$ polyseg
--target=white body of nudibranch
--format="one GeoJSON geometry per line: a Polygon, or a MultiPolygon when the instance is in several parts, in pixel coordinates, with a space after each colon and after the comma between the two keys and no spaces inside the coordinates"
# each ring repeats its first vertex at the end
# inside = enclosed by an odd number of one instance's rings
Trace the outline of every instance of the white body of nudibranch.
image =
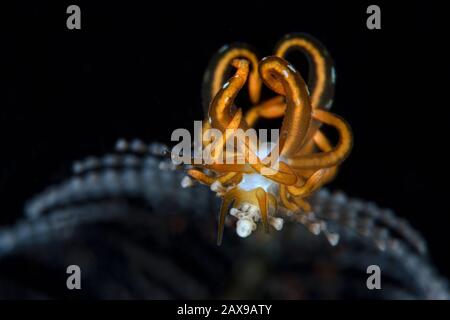
{"type": "MultiPolygon", "coordinates": [[[[231,208],[230,214],[238,219],[236,226],[236,232],[239,237],[248,237],[257,228],[257,224],[261,219],[261,214],[258,207],[249,203],[242,203],[239,208],[231,208]]],[[[259,188],[263,188],[268,193],[276,195],[278,187],[275,182],[257,173],[250,174],[244,174],[242,180],[237,186],[239,188],[245,191],[250,191],[259,188]]],[[[267,143],[265,144],[261,144],[256,154],[261,161],[271,152],[276,145],[275,143],[267,143]]],[[[272,216],[269,209],[268,218],[269,224],[277,230],[282,230],[284,222],[282,218],[272,216]]]]}

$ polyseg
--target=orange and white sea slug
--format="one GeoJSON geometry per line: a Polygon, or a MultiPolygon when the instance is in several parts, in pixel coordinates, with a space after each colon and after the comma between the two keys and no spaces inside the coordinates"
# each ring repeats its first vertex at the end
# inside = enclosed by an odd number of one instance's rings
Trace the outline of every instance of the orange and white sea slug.
{"type": "Polygon", "coordinates": [[[214,58],[205,75],[203,98],[207,107],[206,119],[203,123],[203,131],[212,129],[221,133],[220,138],[203,137],[203,147],[213,146],[210,161],[193,165],[187,172],[190,177],[182,183],[186,186],[191,184],[191,178],[207,185],[222,198],[217,241],[221,242],[227,212],[237,218],[236,229],[238,236],[245,237],[250,235],[260,221],[267,232],[271,226],[278,230],[282,229],[283,219],[278,215],[284,213],[304,214],[312,210],[306,198],[334,178],[338,167],[348,156],[352,147],[352,134],[349,125],[340,117],[328,111],[332,102],[335,78],[332,61],[324,47],[312,37],[304,34],[293,34],[285,37],[277,46],[275,54],[259,61],[257,57],[247,46],[239,45],[224,47],[214,58]],[[227,144],[235,139],[237,132],[248,132],[260,118],[271,119],[283,117],[278,139],[263,145],[245,138],[230,149],[227,144]],[[309,86],[311,94],[301,75],[284,57],[293,49],[301,50],[307,56],[309,63],[309,86]],[[249,99],[253,105],[244,115],[243,111],[235,106],[235,98],[248,81],[249,99]],[[340,135],[336,145],[332,145],[320,128],[322,124],[334,127],[340,135]],[[265,101],[260,101],[262,83],[278,95],[265,101]],[[234,75],[224,82],[226,74],[232,66],[235,70],[234,75]]]}

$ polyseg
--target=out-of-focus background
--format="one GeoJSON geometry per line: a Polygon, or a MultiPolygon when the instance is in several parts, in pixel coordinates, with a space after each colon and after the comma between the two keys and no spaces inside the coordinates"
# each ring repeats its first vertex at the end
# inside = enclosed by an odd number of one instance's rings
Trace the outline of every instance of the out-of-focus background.
{"type": "MultiPolygon", "coordinates": [[[[448,51],[444,45],[446,29],[438,15],[442,10],[436,3],[412,1],[400,3],[380,2],[382,30],[367,30],[366,25],[368,2],[310,1],[230,2],[148,3],[129,2],[94,4],[80,1],[82,30],[67,30],[66,25],[68,3],[21,2],[13,8],[5,8],[6,26],[1,28],[3,88],[0,103],[0,161],[1,225],[10,224],[22,215],[24,201],[40,191],[48,184],[59,181],[68,171],[72,160],[110,151],[118,138],[123,137],[170,143],[171,132],[177,128],[193,129],[193,120],[202,120],[201,96],[200,92],[203,73],[211,56],[224,44],[238,41],[250,44],[263,56],[270,55],[275,44],[285,34],[291,32],[307,32],[321,40],[334,58],[337,74],[337,86],[333,111],[347,119],[353,128],[355,139],[354,150],[330,188],[341,189],[353,196],[374,201],[381,206],[393,208],[399,216],[406,218],[428,241],[432,258],[441,273],[450,277],[448,228],[450,220],[448,213],[447,131],[449,118],[447,76],[449,68],[448,51]]],[[[299,55],[294,63],[305,74],[304,61],[299,55]]]]}

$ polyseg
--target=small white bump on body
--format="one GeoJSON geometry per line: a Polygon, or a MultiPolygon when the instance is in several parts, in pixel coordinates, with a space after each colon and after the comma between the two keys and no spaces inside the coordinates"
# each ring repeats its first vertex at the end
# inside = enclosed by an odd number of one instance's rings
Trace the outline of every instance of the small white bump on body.
{"type": "Polygon", "coordinates": [[[231,208],[230,210],[230,214],[233,216],[237,216],[239,212],[240,211],[236,208],[231,208]]]}
{"type": "Polygon", "coordinates": [[[181,182],[181,187],[183,188],[187,188],[193,186],[194,184],[193,180],[188,176],[187,176],[183,177],[183,178],[181,182]]]}
{"type": "Polygon", "coordinates": [[[284,220],[282,218],[274,217],[270,217],[269,221],[270,225],[271,225],[278,231],[282,230],[284,224],[284,220]]]}
{"type": "Polygon", "coordinates": [[[245,218],[243,219],[239,219],[236,225],[236,232],[238,235],[239,236],[243,238],[248,237],[256,227],[256,225],[251,219],[245,218]]]}
{"type": "Polygon", "coordinates": [[[219,182],[221,181],[215,181],[215,182],[211,184],[210,188],[213,192],[220,193],[224,191],[225,191],[225,189],[221,183],[219,182]]]}
{"type": "Polygon", "coordinates": [[[308,224],[307,226],[310,232],[314,234],[315,235],[319,235],[321,231],[321,227],[320,223],[310,223],[312,224],[308,224]]]}

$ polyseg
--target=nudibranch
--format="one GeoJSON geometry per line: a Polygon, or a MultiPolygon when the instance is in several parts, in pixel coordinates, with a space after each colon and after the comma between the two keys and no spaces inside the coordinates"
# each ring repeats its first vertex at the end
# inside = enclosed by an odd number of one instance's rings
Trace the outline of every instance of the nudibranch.
{"type": "MultiPolygon", "coordinates": [[[[215,152],[212,163],[193,165],[187,172],[190,178],[207,185],[222,198],[219,220],[217,243],[221,243],[226,217],[229,213],[237,218],[236,231],[239,236],[246,237],[256,229],[257,223],[261,222],[267,232],[271,226],[277,230],[282,229],[283,219],[278,216],[282,211],[292,214],[301,214],[311,212],[312,208],[307,199],[312,194],[334,178],[338,167],[348,156],[352,147],[352,136],[351,129],[347,122],[340,117],[328,111],[332,103],[335,80],[335,73],[332,61],[324,46],[311,36],[304,34],[290,34],[282,39],[275,49],[274,55],[259,60],[256,54],[246,45],[227,46],[220,50],[214,58],[205,74],[203,95],[206,118],[203,123],[203,128],[220,130],[224,137],[216,146],[225,152],[225,145],[230,136],[229,132],[253,128],[259,119],[271,119],[283,117],[278,140],[255,152],[249,141],[233,150],[244,157],[244,163],[225,163],[217,161],[219,158],[215,152]],[[298,71],[286,60],[286,56],[295,49],[305,54],[309,63],[309,80],[307,85],[298,71]],[[242,109],[235,106],[235,98],[247,82],[252,107],[244,114],[242,109]],[[321,130],[322,124],[334,127],[338,133],[338,141],[334,146],[321,130]],[[261,101],[261,91],[263,83],[277,95],[265,101],[261,101]],[[230,70],[234,70],[234,75],[225,80],[230,70]],[[279,153],[272,153],[276,146],[279,153]]],[[[210,138],[204,138],[204,144],[211,142],[210,138]]]]}

